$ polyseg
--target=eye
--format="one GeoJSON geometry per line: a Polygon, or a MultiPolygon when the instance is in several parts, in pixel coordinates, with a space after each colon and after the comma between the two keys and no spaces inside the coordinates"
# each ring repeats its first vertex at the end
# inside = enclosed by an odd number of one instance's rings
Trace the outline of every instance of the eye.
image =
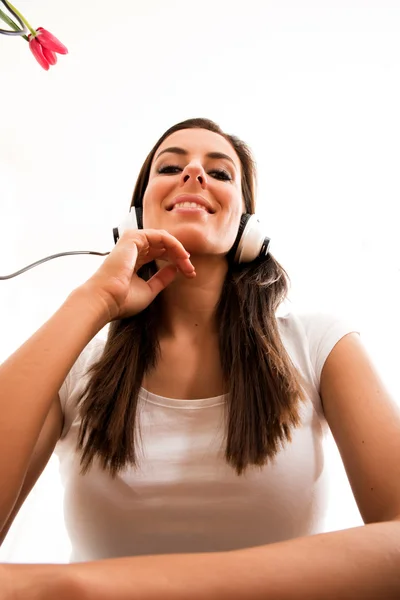
{"type": "Polygon", "coordinates": [[[174,170],[178,170],[180,171],[182,170],[180,167],[171,165],[167,165],[167,166],[162,167],[157,170],[158,173],[161,174],[165,173],[170,174],[174,174],[174,170]]]}
{"type": "MultiPolygon", "coordinates": [[[[208,174],[217,179],[225,181],[231,181],[232,179],[231,175],[226,171],[222,169],[215,169],[208,172],[208,174]]],[[[179,171],[183,171],[181,167],[173,165],[168,165],[161,167],[157,170],[158,174],[175,174],[179,171]]]]}
{"type": "Polygon", "coordinates": [[[232,179],[229,173],[226,171],[222,169],[217,169],[219,170],[214,170],[209,172],[209,174],[216,174],[217,177],[215,178],[227,181],[229,181],[232,179]]]}

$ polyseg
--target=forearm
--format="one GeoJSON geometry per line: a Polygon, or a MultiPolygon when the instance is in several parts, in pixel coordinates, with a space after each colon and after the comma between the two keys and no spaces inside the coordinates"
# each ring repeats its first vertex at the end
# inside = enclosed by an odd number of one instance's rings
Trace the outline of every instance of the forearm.
{"type": "Polygon", "coordinates": [[[84,288],[78,288],[67,299],[57,312],[32,336],[0,366],[0,452],[0,480],[1,484],[0,503],[0,529],[5,522],[19,492],[33,450],[51,404],[71,367],[84,347],[106,322],[102,314],[104,307],[96,305],[84,288]]]}
{"type": "MultiPolygon", "coordinates": [[[[51,580],[58,576],[60,582],[59,597],[73,593],[74,600],[373,600],[381,599],[392,600],[400,599],[400,521],[367,525],[347,530],[301,538],[276,544],[231,552],[134,557],[58,566],[47,565],[22,567],[29,569],[34,581],[36,568],[38,577],[45,578],[47,569],[51,580]]],[[[17,596],[15,600],[50,600],[50,595],[32,596],[28,595],[17,596]]]]}

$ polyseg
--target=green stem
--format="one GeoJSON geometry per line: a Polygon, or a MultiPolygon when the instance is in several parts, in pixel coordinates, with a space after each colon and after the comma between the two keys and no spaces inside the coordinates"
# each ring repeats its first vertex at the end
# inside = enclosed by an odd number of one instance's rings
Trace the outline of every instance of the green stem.
{"type": "Polygon", "coordinates": [[[7,1],[9,5],[12,9],[19,17],[25,24],[32,34],[35,37],[37,34],[36,30],[35,30],[23,16],[13,5],[9,0],[7,0],[7,1]]]}
{"type": "MultiPolygon", "coordinates": [[[[21,31],[21,30],[16,23],[14,23],[0,8],[0,18],[6,23],[15,31],[21,31]]],[[[29,41],[27,36],[25,35],[22,36],[25,40],[29,41]]]]}

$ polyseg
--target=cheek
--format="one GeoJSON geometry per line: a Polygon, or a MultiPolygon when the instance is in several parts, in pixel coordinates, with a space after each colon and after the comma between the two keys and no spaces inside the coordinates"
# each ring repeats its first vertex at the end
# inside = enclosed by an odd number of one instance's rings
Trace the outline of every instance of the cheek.
{"type": "Polygon", "coordinates": [[[148,206],[151,204],[159,207],[168,196],[172,193],[174,189],[174,185],[173,178],[163,177],[155,178],[150,180],[148,184],[144,195],[143,202],[143,206],[148,206]]]}
{"type": "Polygon", "coordinates": [[[155,223],[159,220],[162,201],[165,197],[166,190],[162,180],[150,181],[147,187],[143,199],[143,210],[144,226],[147,228],[151,228],[155,227],[155,223]]]}
{"type": "Polygon", "coordinates": [[[232,224],[236,224],[238,228],[239,226],[242,214],[246,212],[244,201],[236,196],[236,197],[231,199],[231,214],[230,219],[232,224]]]}
{"type": "Polygon", "coordinates": [[[230,207],[230,211],[234,217],[240,220],[241,215],[246,212],[245,204],[241,190],[241,186],[235,186],[228,190],[227,191],[225,201],[225,205],[230,207]]]}

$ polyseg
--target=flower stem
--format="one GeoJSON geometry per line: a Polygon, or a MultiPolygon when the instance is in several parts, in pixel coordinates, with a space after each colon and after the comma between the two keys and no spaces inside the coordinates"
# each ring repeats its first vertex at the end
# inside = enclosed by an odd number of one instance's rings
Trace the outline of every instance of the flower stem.
{"type": "Polygon", "coordinates": [[[37,36],[37,32],[16,8],[16,7],[13,6],[9,0],[7,0],[7,3],[11,8],[19,17],[25,24],[35,38],[36,34],[37,36]]]}
{"type": "MultiPolygon", "coordinates": [[[[15,31],[21,31],[17,24],[15,23],[0,9],[0,19],[1,19],[6,23],[15,31]]],[[[20,36],[22,37],[26,40],[29,41],[27,36],[25,35],[20,36]]]]}

